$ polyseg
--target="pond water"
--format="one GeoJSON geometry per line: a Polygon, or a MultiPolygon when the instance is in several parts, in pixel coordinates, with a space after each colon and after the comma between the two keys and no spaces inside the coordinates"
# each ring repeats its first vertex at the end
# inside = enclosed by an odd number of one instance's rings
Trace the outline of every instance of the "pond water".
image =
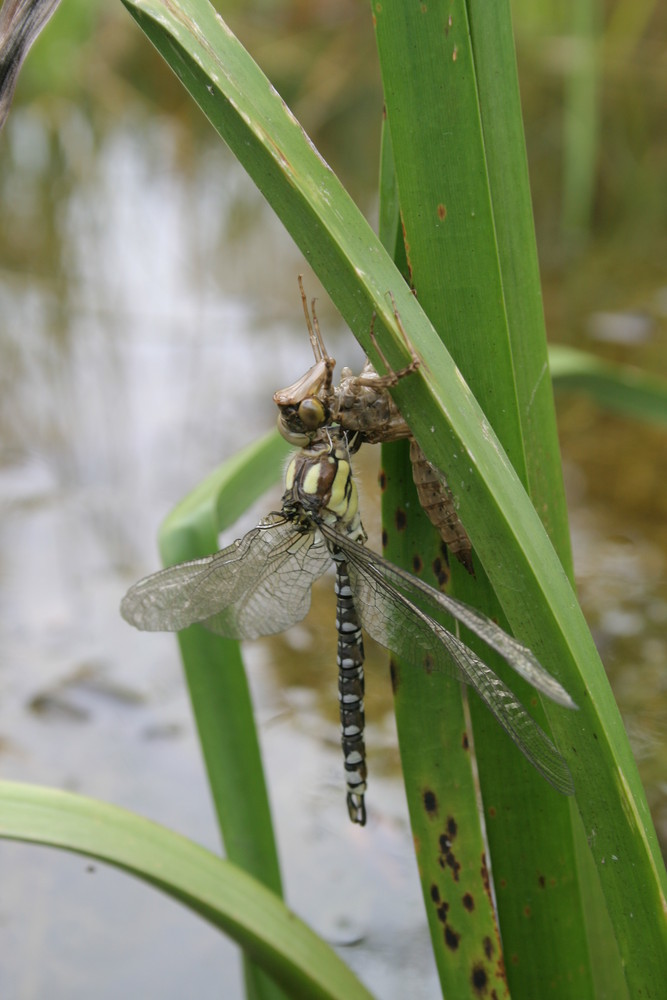
{"type": "MultiPolygon", "coordinates": [[[[6,266],[0,274],[2,401],[0,564],[2,568],[0,743],[5,776],[74,790],[131,808],[218,850],[218,839],[173,636],[139,634],[121,621],[117,604],[129,584],[159,566],[155,540],[158,523],[173,505],[214,466],[275,425],[272,392],[311,364],[295,276],[304,266],[299,254],[231,156],[219,148],[206,150],[189,175],[178,170],[178,133],[167,123],[129,122],[109,133],[95,152],[87,144],[84,124],[72,122],[68,129],[82,129],[78,181],[57,207],[57,273],[6,266]]],[[[425,972],[424,997],[434,974],[397,770],[388,681],[369,739],[388,760],[372,781],[380,809],[372,842],[347,821],[340,763],[333,645],[327,647],[332,669],[318,667],[287,687],[274,664],[312,641],[312,623],[275,642],[250,645],[248,659],[289,902],[319,931],[347,951],[380,996],[402,995],[385,942],[398,940],[425,972]]],[[[3,891],[0,970],[3,994],[18,997],[149,996],[220,996],[240,995],[240,965],[228,959],[235,949],[205,924],[124,875],[80,859],[21,845],[1,845],[3,891]]],[[[47,182],[30,158],[45,140],[29,113],[17,113],[9,122],[9,156],[27,172],[16,178],[4,209],[15,225],[19,207],[40,204],[33,188],[47,182]]],[[[340,324],[322,294],[320,312],[332,350],[339,351],[340,324]]],[[[327,634],[333,631],[333,609],[322,588],[318,595],[327,634]]],[[[360,365],[362,355],[349,333],[339,355],[360,365]]],[[[275,507],[280,484],[263,509],[275,507]]]]}
{"type": "MultiPolygon", "coordinates": [[[[120,619],[117,603],[129,584],[158,567],[155,533],[165,513],[215,466],[274,425],[273,390],[292,381],[311,364],[295,276],[303,270],[334,356],[359,367],[362,355],[289,238],[230,155],[212,140],[192,152],[177,122],[133,113],[99,136],[82,114],[70,109],[54,127],[19,106],[7,125],[0,150],[0,434],[0,569],[2,576],[0,695],[0,752],[4,777],[76,790],[136,810],[216,850],[218,839],[173,637],[138,634],[120,619]]],[[[316,615],[283,638],[249,645],[248,659],[288,901],[314,928],[339,947],[376,995],[386,998],[434,996],[436,983],[398,770],[389,684],[376,669],[368,705],[371,755],[370,834],[347,823],[340,766],[330,598],[321,590],[315,595],[316,615]],[[313,663],[309,652],[322,620],[332,666],[313,663]],[[312,662],[296,677],[292,664],[312,662]]],[[[667,512],[664,506],[665,445],[657,431],[604,414],[578,398],[559,402],[580,594],[623,710],[660,832],[667,839],[664,768],[667,512]]],[[[7,997],[238,996],[242,987],[234,948],[201,921],[133,879],[82,859],[22,845],[1,844],[0,992],[7,997]]],[[[369,522],[374,504],[373,458],[363,471],[369,522]]],[[[641,349],[628,342],[618,349],[623,360],[641,362],[641,349]]],[[[261,505],[271,510],[280,491],[261,505]]]]}

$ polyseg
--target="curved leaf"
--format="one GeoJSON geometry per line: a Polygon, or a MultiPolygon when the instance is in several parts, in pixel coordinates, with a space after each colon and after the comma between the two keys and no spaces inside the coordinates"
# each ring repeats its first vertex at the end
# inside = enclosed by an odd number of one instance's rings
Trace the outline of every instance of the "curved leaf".
{"type": "Polygon", "coordinates": [[[284,987],[290,997],[367,1000],[371,996],[334,952],[283,904],[281,900],[245,872],[184,837],[118,807],[67,792],[10,782],[0,782],[0,836],[69,850],[107,862],[141,879],[182,903],[234,939],[255,962],[284,987]]]}
{"type": "Polygon", "coordinates": [[[588,395],[603,407],[631,416],[667,426],[667,381],[638,369],[605,360],[583,351],[560,345],[552,345],[549,350],[549,361],[552,378],[557,389],[575,391],[588,395]]]}

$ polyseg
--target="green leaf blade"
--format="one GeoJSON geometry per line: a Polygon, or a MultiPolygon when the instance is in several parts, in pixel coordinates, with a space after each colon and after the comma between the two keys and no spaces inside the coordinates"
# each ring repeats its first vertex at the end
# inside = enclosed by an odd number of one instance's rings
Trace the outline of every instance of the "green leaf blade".
{"type": "Polygon", "coordinates": [[[95,858],[135,875],[183,904],[235,940],[291,997],[369,1000],[370,995],[335,953],[288,909],[281,900],[245,872],[178,834],[115,806],[70,793],[4,781],[0,785],[0,836],[64,849],[95,858]]]}
{"type": "MultiPolygon", "coordinates": [[[[214,635],[197,624],[177,634],[188,688],[214,804],[228,858],[278,895],[282,893],[281,876],[250,692],[240,644],[214,635]]],[[[242,513],[278,479],[287,446],[275,430],[218,467],[168,515],[160,529],[160,549],[165,566],[202,557],[218,550],[218,534],[233,524],[242,513]]],[[[283,995],[246,956],[246,977],[253,995],[264,1000],[279,1000],[283,995]]]]}

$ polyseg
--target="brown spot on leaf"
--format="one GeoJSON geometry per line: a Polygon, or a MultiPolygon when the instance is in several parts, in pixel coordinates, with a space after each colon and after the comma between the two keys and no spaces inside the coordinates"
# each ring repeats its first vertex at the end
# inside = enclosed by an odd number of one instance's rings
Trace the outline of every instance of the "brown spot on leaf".
{"type": "Polygon", "coordinates": [[[446,208],[444,204],[440,203],[437,208],[438,217],[442,222],[446,218],[447,212],[446,208]]]}
{"type": "Polygon", "coordinates": [[[420,575],[422,571],[423,567],[423,563],[420,554],[414,554],[412,561],[413,573],[416,575],[420,575]]]}
{"type": "Polygon", "coordinates": [[[460,939],[460,934],[456,933],[449,925],[445,925],[444,936],[446,946],[452,950],[458,950],[460,939]]]}
{"type": "Polygon", "coordinates": [[[451,869],[455,881],[459,881],[461,866],[451,848],[451,841],[448,836],[442,834],[439,839],[440,854],[439,861],[440,865],[443,869],[447,867],[451,869]]]}
{"type": "Polygon", "coordinates": [[[473,966],[471,974],[471,984],[473,991],[476,996],[481,996],[486,992],[488,984],[488,975],[482,962],[476,962],[473,966]]]}
{"type": "Polygon", "coordinates": [[[437,884],[433,883],[430,888],[430,894],[431,898],[434,903],[440,903],[440,893],[437,884]]]}
{"type": "Polygon", "coordinates": [[[405,511],[401,508],[397,508],[395,514],[395,524],[397,531],[401,532],[405,530],[407,523],[407,516],[405,511]]]}
{"type": "Polygon", "coordinates": [[[435,794],[432,790],[426,789],[423,794],[423,801],[426,812],[431,816],[435,815],[437,813],[438,805],[437,798],[435,794]]]}
{"type": "Polygon", "coordinates": [[[492,958],[493,952],[493,944],[492,940],[489,936],[485,936],[483,940],[483,947],[486,958],[489,960],[492,958]]]}
{"type": "Polygon", "coordinates": [[[475,907],[474,900],[473,896],[469,893],[465,893],[462,898],[462,902],[465,909],[469,912],[473,912],[475,907]]]}
{"type": "Polygon", "coordinates": [[[451,576],[448,564],[439,557],[436,557],[433,561],[432,566],[432,570],[437,580],[439,586],[443,588],[448,584],[451,576]]]}
{"type": "Polygon", "coordinates": [[[385,492],[387,485],[387,480],[385,470],[381,469],[378,476],[378,481],[381,492],[385,492]]]}
{"type": "Polygon", "coordinates": [[[382,531],[381,538],[382,547],[386,549],[388,542],[388,534],[387,532],[384,528],[382,531]]]}

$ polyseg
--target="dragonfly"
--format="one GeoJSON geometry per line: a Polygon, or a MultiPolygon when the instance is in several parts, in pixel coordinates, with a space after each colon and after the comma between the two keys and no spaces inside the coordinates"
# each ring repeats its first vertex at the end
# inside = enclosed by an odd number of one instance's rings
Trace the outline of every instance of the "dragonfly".
{"type": "Polygon", "coordinates": [[[577,708],[567,692],[539,663],[533,653],[482,613],[423,582],[365,547],[366,542],[350,460],[355,444],[340,427],[324,427],[294,454],[287,468],[281,510],[269,514],[240,539],[213,555],[159,571],[132,586],[121,603],[121,614],[132,625],[145,631],[177,631],[196,623],[228,638],[251,639],[283,631],[304,618],[309,608],[312,583],[334,565],[336,581],[340,718],[349,817],[355,824],[366,824],[367,770],[364,737],[364,665],[363,630],[390,651],[428,673],[455,676],[471,686],[532,765],[561,793],[570,794],[574,791],[571,773],[562,754],[505,683],[458,637],[441,624],[442,613],[450,615],[496,651],[537,690],[565,708],[577,708]]]}
{"type": "Polygon", "coordinates": [[[412,362],[398,372],[393,371],[384,356],[371,330],[371,339],[387,371],[387,375],[379,375],[368,359],[359,375],[354,375],[350,368],[343,367],[339,384],[334,386],[333,373],[336,362],[327,352],[315,310],[315,299],[311,303],[312,320],[302,280],[300,275],[298,279],[309,338],[316,363],[294,384],[275,393],[274,400],[279,410],[278,426],[282,435],[292,444],[301,445],[317,433],[323,426],[334,423],[354,434],[357,447],[364,443],[386,443],[408,438],[413,478],[421,505],[450,551],[470,574],[474,576],[471,542],[457,512],[455,501],[444,474],[427,459],[388,391],[402,378],[415,371],[419,364],[394,304],[394,314],[405,341],[412,354],[412,362]]]}

